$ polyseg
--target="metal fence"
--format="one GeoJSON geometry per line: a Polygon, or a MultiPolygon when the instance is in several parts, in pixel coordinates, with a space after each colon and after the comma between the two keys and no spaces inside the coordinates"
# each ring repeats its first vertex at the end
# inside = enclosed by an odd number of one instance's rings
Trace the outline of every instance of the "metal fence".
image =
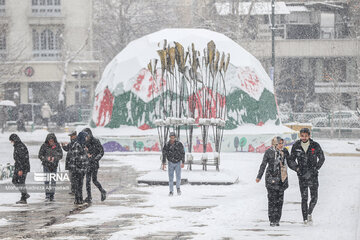
{"type": "Polygon", "coordinates": [[[300,123],[311,123],[313,127],[318,128],[328,127],[336,129],[349,128],[360,128],[360,119],[359,114],[355,111],[341,111],[337,112],[329,113],[322,112],[318,112],[296,113],[292,112],[286,113],[280,113],[280,118],[283,123],[299,122],[300,123]]]}

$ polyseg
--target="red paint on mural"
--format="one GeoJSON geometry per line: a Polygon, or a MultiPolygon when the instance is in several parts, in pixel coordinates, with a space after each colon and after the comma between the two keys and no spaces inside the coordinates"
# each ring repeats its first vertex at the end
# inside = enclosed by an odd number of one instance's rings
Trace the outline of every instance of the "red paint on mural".
{"type": "Polygon", "coordinates": [[[188,102],[190,111],[194,114],[196,122],[198,123],[199,118],[216,118],[220,111],[223,111],[226,103],[226,98],[222,95],[218,93],[214,94],[212,90],[207,88],[206,89],[202,89],[200,90],[196,93],[190,96],[188,102]]]}
{"type": "Polygon", "coordinates": [[[161,75],[157,73],[156,77],[156,81],[155,82],[152,76],[149,79],[150,84],[148,88],[148,92],[147,97],[149,98],[153,96],[154,94],[157,95],[162,89],[166,84],[166,83],[165,79],[161,77],[161,75]]]}
{"type": "Polygon", "coordinates": [[[265,144],[263,144],[261,145],[256,148],[256,152],[259,153],[264,153],[266,150],[265,144]]]}
{"type": "Polygon", "coordinates": [[[257,95],[261,90],[262,92],[262,86],[258,76],[257,75],[254,70],[253,70],[248,67],[244,67],[246,68],[239,68],[238,73],[238,77],[241,81],[241,87],[247,92],[253,95],[257,95]]]}
{"type": "Polygon", "coordinates": [[[99,112],[98,113],[96,124],[96,126],[104,126],[109,122],[110,122],[111,117],[113,108],[114,98],[108,88],[106,88],[103,93],[102,95],[102,99],[99,99],[99,95],[96,96],[96,102],[95,111],[99,112]],[[99,102],[100,100],[100,104],[99,102]]]}
{"type": "Polygon", "coordinates": [[[248,147],[248,152],[253,152],[256,150],[254,148],[250,143],[248,147]]]}

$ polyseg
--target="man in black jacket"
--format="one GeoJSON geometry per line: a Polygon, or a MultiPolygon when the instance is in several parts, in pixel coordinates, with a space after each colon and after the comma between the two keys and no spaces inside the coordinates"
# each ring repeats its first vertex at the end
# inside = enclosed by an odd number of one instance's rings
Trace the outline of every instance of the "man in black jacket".
{"type": "Polygon", "coordinates": [[[92,180],[95,186],[100,190],[101,194],[101,201],[104,201],[106,198],[106,192],[98,181],[97,179],[97,175],[99,167],[99,162],[101,158],[102,158],[104,154],[104,150],[102,145],[98,139],[94,138],[92,132],[89,128],[84,128],[86,129],[82,130],[88,134],[87,139],[86,146],[88,154],[89,162],[89,166],[88,170],[86,174],[86,184],[87,196],[85,200],[85,202],[91,203],[92,199],[91,192],[91,180],[92,180]]]}
{"type": "Polygon", "coordinates": [[[300,130],[300,140],[296,141],[292,147],[291,154],[289,161],[289,166],[292,170],[296,171],[298,176],[301,195],[302,201],[302,212],[304,224],[312,223],[312,213],[317,202],[318,196],[318,189],[319,185],[318,178],[318,171],[324,163],[325,159],[324,154],[319,144],[310,138],[310,131],[307,127],[300,130]],[[310,190],[311,200],[308,206],[308,188],[310,190]]]}
{"type": "Polygon", "coordinates": [[[30,196],[27,192],[25,184],[25,182],[27,174],[30,170],[29,155],[27,147],[25,145],[16,134],[11,134],[9,138],[14,147],[14,150],[13,157],[15,161],[15,165],[13,177],[12,182],[19,190],[21,193],[21,197],[20,201],[16,202],[18,204],[27,204],[27,200],[30,196]]]}
{"type": "Polygon", "coordinates": [[[68,170],[69,174],[70,181],[71,187],[71,192],[68,193],[71,194],[75,194],[75,186],[73,176],[74,163],[72,162],[71,155],[71,151],[70,151],[76,140],[77,136],[77,132],[75,131],[74,131],[69,134],[70,138],[70,143],[61,143],[62,147],[64,151],[68,152],[66,158],[65,166],[65,170],[68,170]]]}
{"type": "MultiPolygon", "coordinates": [[[[45,142],[42,145],[40,149],[38,157],[42,162],[44,173],[50,174],[51,173],[56,173],[59,161],[62,159],[63,155],[62,149],[54,133],[49,133],[46,138],[45,142]]],[[[50,201],[54,201],[54,196],[55,192],[56,182],[55,180],[49,177],[47,177],[47,181],[45,181],[45,196],[46,196],[45,200],[46,202],[50,201]]]]}
{"type": "Polygon", "coordinates": [[[167,161],[168,159],[168,167],[169,183],[170,193],[169,191],[169,196],[173,196],[173,186],[174,170],[176,173],[176,179],[177,195],[181,195],[180,185],[181,181],[181,170],[184,166],[185,157],[185,153],[183,145],[181,142],[176,140],[176,134],[173,132],[170,133],[170,138],[169,142],[165,145],[162,151],[163,154],[162,159],[162,169],[165,170],[166,159],[167,161]]]}

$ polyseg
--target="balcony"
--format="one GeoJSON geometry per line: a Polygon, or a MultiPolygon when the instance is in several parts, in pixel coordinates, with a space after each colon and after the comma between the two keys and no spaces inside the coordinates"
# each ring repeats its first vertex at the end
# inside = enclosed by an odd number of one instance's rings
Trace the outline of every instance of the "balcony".
{"type": "MultiPolygon", "coordinates": [[[[276,57],[307,57],[311,58],[318,57],[358,57],[360,50],[360,39],[334,39],[330,40],[322,39],[284,39],[280,40],[275,40],[275,49],[276,57]]],[[[241,42],[241,46],[243,47],[252,54],[256,57],[261,58],[267,58],[271,57],[271,40],[265,40],[245,41],[245,40],[241,42]]]]}
{"type": "Polygon", "coordinates": [[[337,87],[334,83],[330,82],[315,82],[315,93],[335,93],[333,92],[340,93],[359,93],[360,91],[360,83],[354,82],[338,82],[337,85],[337,87]]]}
{"type": "Polygon", "coordinates": [[[33,59],[36,60],[55,61],[60,59],[62,55],[61,52],[61,50],[33,50],[33,59]]]}
{"type": "Polygon", "coordinates": [[[48,6],[44,5],[33,5],[31,8],[31,10],[32,16],[43,17],[56,17],[61,16],[61,5],[52,5],[48,6]]]}

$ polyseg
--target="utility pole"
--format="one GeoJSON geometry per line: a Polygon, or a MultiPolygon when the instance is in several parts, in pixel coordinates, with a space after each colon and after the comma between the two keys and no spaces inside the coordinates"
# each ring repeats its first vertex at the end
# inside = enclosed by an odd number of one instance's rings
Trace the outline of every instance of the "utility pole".
{"type": "Polygon", "coordinates": [[[272,42],[272,54],[271,65],[270,76],[273,82],[275,89],[275,28],[276,30],[275,23],[275,0],[271,0],[271,6],[272,10],[271,19],[271,24],[272,42]]]}

